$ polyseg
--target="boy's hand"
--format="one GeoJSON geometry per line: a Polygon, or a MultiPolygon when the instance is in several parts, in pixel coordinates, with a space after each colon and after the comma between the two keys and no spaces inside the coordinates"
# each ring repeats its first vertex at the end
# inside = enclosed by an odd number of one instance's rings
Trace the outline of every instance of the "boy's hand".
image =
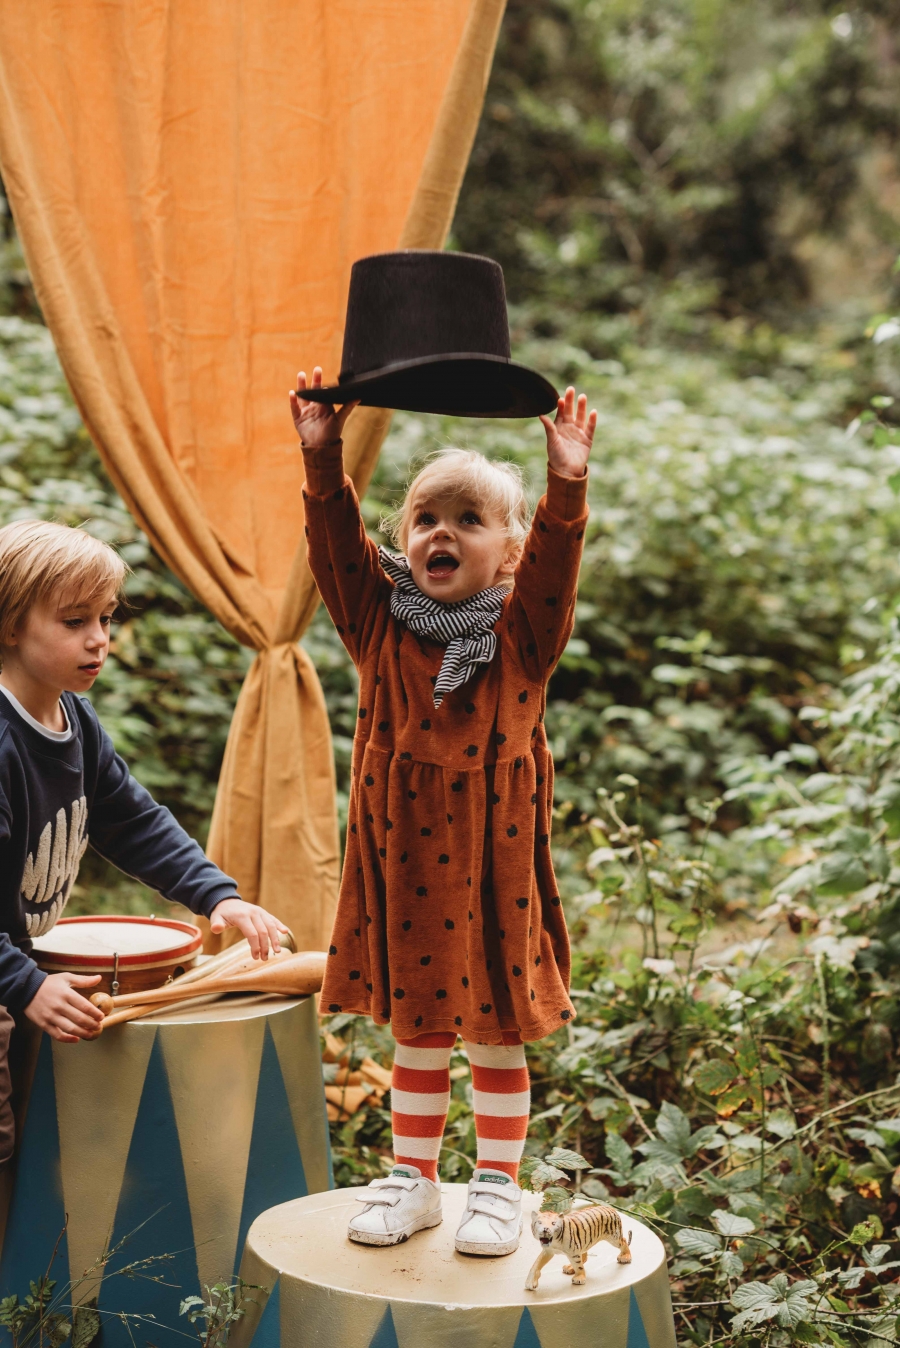
{"type": "Polygon", "coordinates": [[[270,947],[276,955],[281,949],[280,933],[289,933],[289,929],[276,918],[257,905],[235,898],[221,900],[214,908],[210,921],[210,929],[213,934],[219,934],[227,927],[236,927],[248,941],[253,958],[267,960],[270,947]]]}
{"type": "Polygon", "coordinates": [[[94,1038],[99,1033],[103,1013],[76,989],[95,988],[100,981],[100,975],[84,976],[67,973],[49,974],[31,1001],[25,1008],[25,1015],[55,1040],[66,1043],[74,1043],[81,1039],[94,1038]]]}
{"type": "Polygon", "coordinates": [[[555,422],[545,415],[539,417],[546,431],[548,459],[554,470],[564,476],[578,478],[583,476],[591,448],[598,415],[593,409],[588,417],[586,396],[582,394],[576,398],[575,388],[570,386],[563,397],[559,399],[555,422]]]}
{"type": "MultiPolygon", "coordinates": [[[[301,371],[297,377],[297,390],[289,393],[290,406],[295,427],[302,443],[311,447],[316,447],[341,438],[345,421],[358,402],[345,403],[338,412],[334,406],[304,399],[302,395],[307,387],[306,373],[301,371]]],[[[313,372],[311,388],[322,387],[322,370],[317,365],[313,372]]]]}

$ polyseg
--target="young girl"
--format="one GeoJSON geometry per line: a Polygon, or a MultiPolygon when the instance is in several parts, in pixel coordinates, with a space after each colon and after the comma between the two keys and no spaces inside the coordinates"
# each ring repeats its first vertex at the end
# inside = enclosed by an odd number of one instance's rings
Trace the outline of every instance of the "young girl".
{"type": "Polygon", "coordinates": [[[353,486],[343,470],[340,434],[349,411],[303,399],[306,377],[301,373],[290,403],[306,461],[304,498],[310,565],[331,617],[359,672],[360,688],[346,851],[340,898],[322,996],[322,1009],[367,1014],[392,1028],[397,1042],[391,1096],[396,1166],[359,1195],[364,1209],[349,1223],[351,1240],[389,1246],[442,1221],[437,1165],[449,1101],[449,1059],[459,1034],[472,1066],[478,1157],[455,1247],[466,1254],[503,1255],[517,1249],[521,1227],[521,1192],[516,1183],[531,1100],[523,1043],[543,1038],[575,1015],[568,993],[569,945],[550,855],[553,768],[543,723],[546,684],[570,636],[586,519],[586,468],[597,417],[569,387],[553,422],[545,417],[549,483],[527,535],[527,506],[516,470],[460,449],[441,452],[414,478],[394,524],[403,557],[380,550],[367,537],[353,486]]]}

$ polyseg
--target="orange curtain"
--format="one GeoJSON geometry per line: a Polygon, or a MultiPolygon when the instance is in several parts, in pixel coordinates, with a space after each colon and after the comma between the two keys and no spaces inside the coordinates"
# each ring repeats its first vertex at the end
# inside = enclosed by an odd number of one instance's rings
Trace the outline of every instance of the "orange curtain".
{"type": "MultiPolygon", "coordinates": [[[[384,249],[443,246],[476,127],[505,0],[0,0],[0,165],[41,306],[81,413],[116,486],[160,555],[237,639],[258,652],[241,693],[230,733],[211,827],[209,854],[238,881],[244,897],[280,913],[303,946],[320,946],[330,931],[339,867],[331,741],[322,690],[308,656],[297,644],[319,601],[305,559],[301,497],[302,462],[285,399],[297,370],[321,362],[330,378],[338,371],[349,270],[354,258],[384,249]]],[[[388,425],[388,414],[360,409],[348,422],[347,459],[360,488],[366,485],[388,425]]]]}

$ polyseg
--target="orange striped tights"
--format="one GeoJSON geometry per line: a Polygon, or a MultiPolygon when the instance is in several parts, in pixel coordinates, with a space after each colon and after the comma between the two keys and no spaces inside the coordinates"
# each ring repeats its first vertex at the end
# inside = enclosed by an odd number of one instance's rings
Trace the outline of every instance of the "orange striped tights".
{"type": "MultiPolygon", "coordinates": [[[[397,1042],[391,1089],[393,1142],[396,1162],[416,1165],[426,1177],[436,1181],[438,1160],[450,1101],[449,1061],[457,1036],[449,1032],[428,1034],[397,1042]]],[[[530,1086],[523,1045],[517,1041],[500,1046],[464,1043],[472,1071],[478,1167],[504,1171],[516,1180],[527,1131],[530,1107],[530,1086]]]]}

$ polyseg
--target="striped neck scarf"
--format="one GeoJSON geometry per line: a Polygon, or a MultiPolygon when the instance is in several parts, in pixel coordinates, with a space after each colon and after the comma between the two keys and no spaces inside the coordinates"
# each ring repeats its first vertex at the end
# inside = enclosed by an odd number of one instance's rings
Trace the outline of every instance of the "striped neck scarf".
{"type": "Polygon", "coordinates": [[[430,598],[419,589],[412,577],[406,557],[392,554],[382,547],[379,551],[380,565],[394,584],[391,600],[391,613],[414,633],[447,647],[435,684],[433,698],[435,708],[440,707],[445,694],[461,686],[472,676],[478,665],[490,663],[496,651],[497,637],[493,629],[499,619],[508,590],[501,586],[490,587],[466,599],[453,603],[444,603],[430,598]]]}

